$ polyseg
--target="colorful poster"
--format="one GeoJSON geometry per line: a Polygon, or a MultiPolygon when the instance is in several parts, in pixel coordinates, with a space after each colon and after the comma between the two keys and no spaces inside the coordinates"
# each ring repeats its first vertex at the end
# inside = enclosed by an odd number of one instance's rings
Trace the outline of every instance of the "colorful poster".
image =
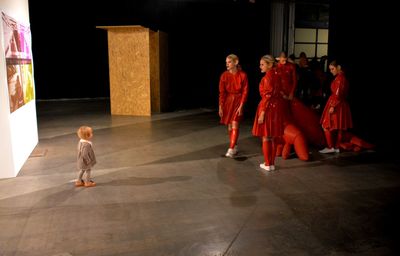
{"type": "Polygon", "coordinates": [[[3,29],[4,37],[4,43],[7,71],[7,78],[10,107],[10,113],[13,112],[35,98],[34,93],[34,86],[31,49],[31,36],[30,27],[19,23],[14,19],[2,12],[3,29]]]}

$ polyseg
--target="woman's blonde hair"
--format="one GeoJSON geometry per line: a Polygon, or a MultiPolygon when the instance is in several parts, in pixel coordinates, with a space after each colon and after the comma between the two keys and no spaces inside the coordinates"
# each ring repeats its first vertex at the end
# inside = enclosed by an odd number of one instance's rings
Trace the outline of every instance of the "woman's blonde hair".
{"type": "Polygon", "coordinates": [[[233,54],[229,54],[226,58],[228,58],[235,62],[239,62],[239,59],[237,55],[233,54]]]}
{"type": "Polygon", "coordinates": [[[265,55],[260,58],[266,62],[270,63],[274,63],[275,61],[275,60],[272,55],[265,55]]]}
{"type": "Polygon", "coordinates": [[[77,130],[77,134],[80,139],[82,139],[86,140],[91,137],[92,133],[93,133],[93,129],[91,127],[87,126],[82,126],[77,130]]]}

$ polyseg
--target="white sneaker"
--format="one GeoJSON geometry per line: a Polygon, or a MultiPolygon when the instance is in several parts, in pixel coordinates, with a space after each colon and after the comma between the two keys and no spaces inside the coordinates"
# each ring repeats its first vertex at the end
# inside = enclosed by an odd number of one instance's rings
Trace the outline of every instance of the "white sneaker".
{"type": "Polygon", "coordinates": [[[238,152],[238,148],[236,144],[235,147],[233,149],[233,153],[235,156],[238,152]]]}
{"type": "Polygon", "coordinates": [[[229,148],[226,154],[225,155],[226,157],[233,158],[235,154],[234,151],[234,149],[229,148]]]}
{"type": "Polygon", "coordinates": [[[337,151],[333,148],[325,148],[319,151],[319,152],[323,154],[329,153],[333,153],[337,151]]]}
{"type": "Polygon", "coordinates": [[[340,153],[340,149],[338,148],[333,149],[335,150],[335,153],[340,153]]]}
{"type": "Polygon", "coordinates": [[[274,165],[270,165],[270,166],[265,165],[265,163],[261,163],[260,165],[260,169],[261,168],[267,171],[271,171],[275,170],[275,166],[274,165]]]}

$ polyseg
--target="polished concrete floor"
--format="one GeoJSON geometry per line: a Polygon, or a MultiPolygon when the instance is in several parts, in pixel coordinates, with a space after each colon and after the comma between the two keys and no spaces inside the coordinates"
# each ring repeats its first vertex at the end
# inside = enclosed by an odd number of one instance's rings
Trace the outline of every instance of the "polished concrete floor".
{"type": "Polygon", "coordinates": [[[294,156],[289,160],[277,159],[278,171],[263,173],[258,166],[262,159],[260,142],[250,134],[253,117],[247,117],[242,125],[239,143],[240,153],[236,159],[224,158],[228,142],[225,127],[218,124],[217,112],[207,109],[191,110],[160,114],[149,117],[110,116],[108,99],[80,101],[45,101],[37,103],[38,109],[39,144],[16,178],[0,179],[0,255],[74,256],[79,255],[184,256],[246,256],[291,255],[400,255],[400,176],[399,161],[378,150],[324,155],[312,148],[310,161],[300,161],[294,156]],[[94,146],[98,162],[92,172],[98,186],[92,188],[74,187],[73,181],[76,177],[76,129],[84,123],[94,128],[94,146]]]}

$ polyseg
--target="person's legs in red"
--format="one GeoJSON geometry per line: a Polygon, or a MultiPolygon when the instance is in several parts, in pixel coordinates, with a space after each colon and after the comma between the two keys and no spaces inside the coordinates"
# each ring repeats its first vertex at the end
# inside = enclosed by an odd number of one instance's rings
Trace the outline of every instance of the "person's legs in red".
{"type": "Polygon", "coordinates": [[[334,148],[333,133],[333,131],[326,129],[324,129],[324,132],[327,145],[325,148],[319,151],[321,153],[334,153],[339,151],[334,148]]]}
{"type": "Polygon", "coordinates": [[[342,142],[343,134],[343,130],[337,130],[337,135],[336,139],[335,148],[336,152],[339,152],[340,150],[340,143],[342,142]]]}
{"type": "Polygon", "coordinates": [[[277,147],[279,144],[280,143],[278,139],[276,138],[272,138],[271,141],[271,149],[272,149],[270,162],[271,164],[269,165],[274,166],[271,168],[276,168],[274,167],[275,165],[276,151],[277,147]]]}
{"type": "Polygon", "coordinates": [[[228,126],[230,138],[230,143],[229,148],[226,154],[227,157],[232,157],[237,154],[237,143],[239,135],[239,123],[234,121],[231,125],[228,126]]]}
{"type": "Polygon", "coordinates": [[[326,129],[325,128],[324,132],[327,144],[327,148],[333,148],[333,139],[332,132],[326,129]]]}
{"type": "Polygon", "coordinates": [[[239,123],[237,122],[233,122],[232,125],[232,129],[230,139],[230,144],[229,148],[235,149],[234,148],[237,144],[238,139],[239,135],[239,123]]]}
{"type": "Polygon", "coordinates": [[[273,152],[276,150],[273,144],[273,138],[264,136],[262,139],[262,149],[264,157],[264,163],[260,164],[260,168],[261,168],[268,171],[274,170],[275,168],[273,164],[275,159],[275,156],[276,152],[273,152]]]}

